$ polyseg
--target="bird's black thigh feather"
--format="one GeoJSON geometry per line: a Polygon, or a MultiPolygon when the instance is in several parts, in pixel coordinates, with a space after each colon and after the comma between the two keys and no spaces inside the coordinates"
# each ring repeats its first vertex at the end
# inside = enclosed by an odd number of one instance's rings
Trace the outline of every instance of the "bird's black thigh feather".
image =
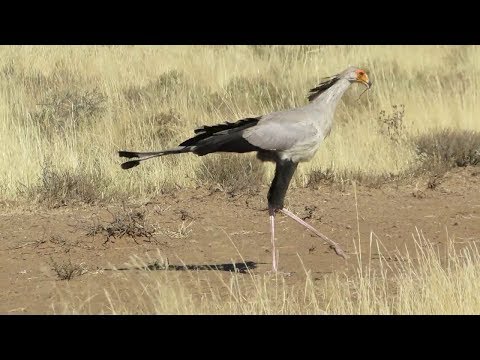
{"type": "Polygon", "coordinates": [[[269,207],[275,210],[281,210],[284,206],[284,199],[290,183],[298,164],[289,160],[277,160],[276,165],[275,171],[275,175],[267,196],[268,200],[269,207]]]}

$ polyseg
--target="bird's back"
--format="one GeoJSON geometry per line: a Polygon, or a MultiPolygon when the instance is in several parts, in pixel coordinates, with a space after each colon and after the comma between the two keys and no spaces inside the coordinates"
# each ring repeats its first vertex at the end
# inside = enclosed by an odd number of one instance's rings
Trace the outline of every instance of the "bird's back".
{"type": "Polygon", "coordinates": [[[245,130],[242,135],[248,142],[263,149],[278,152],[281,158],[291,158],[294,162],[303,161],[308,161],[314,155],[323,139],[330,131],[332,121],[327,117],[328,113],[319,108],[312,107],[309,103],[308,105],[284,111],[274,112],[261,117],[260,121],[254,126],[245,130]]]}

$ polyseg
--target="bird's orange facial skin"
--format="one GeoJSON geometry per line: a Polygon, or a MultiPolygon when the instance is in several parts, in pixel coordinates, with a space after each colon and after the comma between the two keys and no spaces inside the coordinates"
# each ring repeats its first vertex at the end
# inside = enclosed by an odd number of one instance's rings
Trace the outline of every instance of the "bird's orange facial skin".
{"type": "Polygon", "coordinates": [[[356,69],[357,81],[358,81],[364,84],[369,87],[370,86],[370,82],[368,76],[364,70],[358,69],[357,71],[356,69]]]}

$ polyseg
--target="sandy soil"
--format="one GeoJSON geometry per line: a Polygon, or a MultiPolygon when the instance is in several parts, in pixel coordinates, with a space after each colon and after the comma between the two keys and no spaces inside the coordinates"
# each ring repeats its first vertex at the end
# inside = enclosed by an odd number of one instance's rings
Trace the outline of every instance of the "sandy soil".
{"type": "MultiPolygon", "coordinates": [[[[81,294],[100,293],[110,285],[119,271],[105,271],[114,267],[133,270],[130,260],[132,255],[155,258],[158,250],[166,256],[177,279],[188,282],[188,273],[180,270],[182,262],[192,269],[202,271],[215,282],[219,273],[227,277],[236,262],[241,270],[245,266],[235,246],[254,273],[263,273],[271,269],[271,259],[268,215],[266,209],[266,189],[256,194],[234,196],[202,189],[180,191],[159,197],[146,204],[125,206],[127,210],[144,212],[146,223],[157,228],[154,236],[133,238],[127,235],[107,238],[106,234],[86,235],[95,225],[111,222],[114,214],[124,213],[120,204],[93,206],[68,206],[52,209],[42,207],[3,203],[0,207],[0,313],[46,313],[59,312],[52,305],[59,301],[59,289],[81,294]],[[84,268],[85,273],[69,281],[59,279],[51,265],[51,258],[59,264],[69,259],[84,268]],[[179,232],[181,224],[189,225],[187,231],[179,232]],[[217,270],[207,271],[211,266],[217,266],[217,270]]],[[[386,185],[380,189],[357,187],[357,203],[353,188],[350,184],[342,191],[336,187],[321,185],[316,189],[291,189],[287,195],[288,208],[309,222],[326,235],[335,240],[350,254],[355,253],[354,242],[358,237],[359,226],[363,257],[368,256],[368,245],[371,232],[380,238],[387,249],[410,247],[413,243],[412,233],[418,228],[434,243],[444,244],[448,235],[460,244],[480,240],[480,172],[477,167],[455,170],[447,174],[434,189],[429,189],[423,179],[412,185],[386,185]]],[[[298,256],[317,279],[334,271],[344,271],[356,265],[355,255],[347,262],[335,255],[324,242],[280,213],[277,217],[277,242],[280,252],[280,271],[294,273],[287,280],[292,283],[304,281],[305,273],[298,256]]],[[[89,306],[96,306],[94,298],[89,306]]]]}

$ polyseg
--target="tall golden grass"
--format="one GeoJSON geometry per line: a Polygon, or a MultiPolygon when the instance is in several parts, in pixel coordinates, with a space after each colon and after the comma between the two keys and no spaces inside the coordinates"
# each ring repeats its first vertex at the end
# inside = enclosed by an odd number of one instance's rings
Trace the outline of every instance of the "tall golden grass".
{"type": "MultiPolygon", "coordinates": [[[[211,124],[305,104],[307,91],[317,84],[320,78],[334,74],[351,64],[366,68],[374,81],[373,89],[356,102],[362,87],[351,87],[337,111],[335,128],[312,161],[299,167],[293,186],[305,185],[314,170],[330,171],[335,177],[351,172],[373,175],[397,174],[411,167],[417,160],[413,148],[406,142],[396,142],[381,134],[378,118],[382,110],[391,113],[393,105],[405,105],[404,136],[412,136],[443,127],[480,130],[478,88],[480,76],[480,47],[473,46],[1,46],[0,51],[0,165],[0,196],[4,199],[15,199],[38,191],[58,186],[66,197],[68,191],[79,192],[89,198],[147,197],[173,187],[188,187],[208,179],[221,154],[200,158],[189,154],[152,160],[130,171],[121,171],[116,151],[120,149],[145,150],[159,149],[174,145],[192,135],[192,129],[202,124],[211,124]],[[53,184],[62,174],[70,176],[63,185],[53,184]]],[[[251,155],[231,156],[231,171],[244,172],[256,165],[264,169],[258,181],[268,184],[273,168],[268,164],[254,165],[251,155]]]]}
{"type": "MultiPolygon", "coordinates": [[[[455,239],[447,237],[447,246],[430,243],[421,231],[417,231],[414,235],[414,249],[412,254],[405,249],[390,251],[384,249],[380,240],[372,233],[367,259],[358,255],[355,270],[349,273],[334,273],[316,281],[308,270],[304,269],[304,282],[298,281],[293,285],[288,283],[288,279],[280,275],[254,275],[250,270],[247,274],[214,272],[179,271],[145,271],[135,275],[118,272],[118,276],[109,288],[85,295],[85,291],[62,290],[57,302],[52,305],[52,313],[59,314],[227,314],[382,314],[478,314],[480,310],[480,286],[477,280],[480,275],[480,252],[474,241],[460,249],[454,245],[455,239]],[[373,261],[372,254],[379,254],[373,261]]],[[[130,267],[144,268],[153,262],[150,258],[132,257],[130,267]]],[[[157,262],[161,255],[157,254],[157,262]]]]}

